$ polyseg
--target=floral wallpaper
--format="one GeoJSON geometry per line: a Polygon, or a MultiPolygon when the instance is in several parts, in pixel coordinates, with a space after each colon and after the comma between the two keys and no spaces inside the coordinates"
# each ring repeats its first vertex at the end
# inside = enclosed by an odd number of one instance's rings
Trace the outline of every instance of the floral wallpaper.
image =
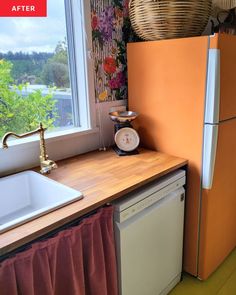
{"type": "Polygon", "coordinates": [[[98,102],[120,100],[127,98],[127,74],[126,51],[126,43],[132,38],[132,34],[128,14],[128,6],[129,0],[91,0],[91,23],[92,29],[93,49],[95,72],[95,94],[97,103],[98,102]]]}

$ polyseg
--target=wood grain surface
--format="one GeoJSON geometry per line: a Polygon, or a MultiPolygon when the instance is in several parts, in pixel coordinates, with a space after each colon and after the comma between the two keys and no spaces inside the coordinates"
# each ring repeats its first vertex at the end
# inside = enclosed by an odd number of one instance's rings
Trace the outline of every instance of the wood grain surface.
{"type": "Polygon", "coordinates": [[[49,177],[75,189],[80,190],[83,194],[84,198],[71,204],[40,217],[36,219],[4,233],[0,234],[0,256],[19,247],[50,231],[71,221],[107,203],[112,201],[141,186],[168,173],[186,165],[187,161],[183,159],[153,151],[142,149],[138,155],[123,157],[117,156],[113,150],[102,152],[92,152],[57,162],[58,168],[51,173],[49,177]]]}

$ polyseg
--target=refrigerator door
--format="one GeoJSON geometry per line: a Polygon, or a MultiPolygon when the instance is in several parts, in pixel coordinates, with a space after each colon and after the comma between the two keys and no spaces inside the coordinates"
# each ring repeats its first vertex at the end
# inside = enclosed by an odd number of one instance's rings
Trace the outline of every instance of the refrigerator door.
{"type": "Polygon", "coordinates": [[[222,263],[229,253],[233,250],[236,245],[236,184],[236,168],[236,119],[232,119],[223,122],[219,124],[218,129],[217,149],[216,149],[214,170],[211,189],[202,189],[201,212],[200,239],[200,246],[198,272],[198,276],[202,279],[207,279],[212,272],[222,263]]]}

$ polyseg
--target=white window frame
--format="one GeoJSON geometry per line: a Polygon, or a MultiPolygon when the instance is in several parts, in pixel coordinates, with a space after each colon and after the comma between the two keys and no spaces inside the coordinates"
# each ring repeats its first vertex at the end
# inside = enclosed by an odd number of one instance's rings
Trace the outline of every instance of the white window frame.
{"type": "Polygon", "coordinates": [[[81,127],[88,130],[94,127],[90,110],[92,109],[95,102],[94,93],[90,90],[94,89],[93,66],[91,53],[92,51],[92,37],[90,14],[91,16],[90,7],[90,1],[82,0],[65,0],[66,18],[68,42],[69,54],[70,78],[72,88],[74,92],[73,107],[73,111],[74,123],[76,127],[81,127]],[[89,97],[93,99],[92,105],[90,104],[89,97]],[[81,30],[76,30],[76,28],[81,28],[81,30]]]}
{"type": "MultiPolygon", "coordinates": [[[[64,0],[65,4],[67,28],[68,44],[68,49],[73,51],[69,53],[70,72],[72,87],[72,91],[77,91],[73,95],[73,113],[75,120],[75,127],[67,130],[45,133],[46,143],[50,150],[50,158],[55,158],[55,160],[72,156],[76,154],[75,150],[69,147],[74,144],[77,137],[79,137],[79,142],[83,141],[82,145],[82,149],[78,149],[77,154],[94,149],[96,144],[94,140],[94,135],[99,136],[99,129],[96,125],[95,90],[94,89],[94,68],[92,54],[92,38],[90,1],[86,0],[64,0]],[[80,30],[75,28],[82,28],[80,30]]],[[[3,170],[12,172],[15,168],[16,171],[30,167],[38,163],[38,155],[39,137],[36,135],[23,139],[12,140],[8,142],[10,148],[4,151],[0,148],[0,164],[0,176],[3,170]],[[20,160],[15,161],[9,165],[8,161],[12,161],[12,153],[20,160]],[[34,155],[29,157],[29,152],[34,155]]]]}

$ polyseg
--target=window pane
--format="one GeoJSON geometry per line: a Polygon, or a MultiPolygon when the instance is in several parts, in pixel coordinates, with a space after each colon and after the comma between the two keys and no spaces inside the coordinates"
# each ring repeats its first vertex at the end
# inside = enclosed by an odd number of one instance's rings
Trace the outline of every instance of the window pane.
{"type": "Polygon", "coordinates": [[[0,138],[5,132],[12,131],[19,133],[30,131],[38,127],[39,122],[43,122],[50,130],[60,130],[73,127],[72,97],[69,73],[65,11],[65,7],[64,0],[48,0],[48,16],[44,18],[0,18],[0,127],[0,138]]]}

